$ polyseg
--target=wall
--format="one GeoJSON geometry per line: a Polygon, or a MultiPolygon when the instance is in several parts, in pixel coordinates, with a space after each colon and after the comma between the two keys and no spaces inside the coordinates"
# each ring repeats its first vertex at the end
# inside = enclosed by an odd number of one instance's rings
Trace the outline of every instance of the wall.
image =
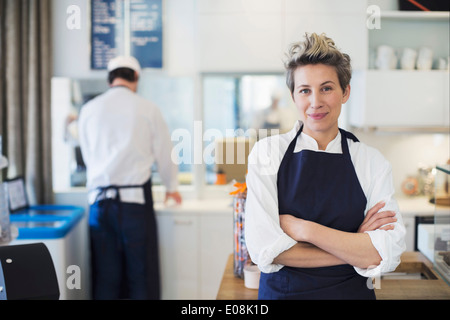
{"type": "Polygon", "coordinates": [[[450,157],[449,149],[450,147],[449,134],[438,134],[426,133],[422,134],[416,133],[394,133],[372,132],[365,132],[362,130],[354,130],[355,135],[363,142],[378,149],[392,165],[394,184],[397,197],[403,197],[401,190],[401,182],[408,176],[414,176],[418,174],[418,168],[424,166],[429,167],[433,167],[440,164],[445,164],[450,157]]]}
{"type": "MultiPolygon", "coordinates": [[[[225,72],[236,71],[283,71],[283,60],[285,51],[289,44],[300,39],[306,31],[323,32],[334,38],[341,48],[352,56],[354,68],[365,68],[367,61],[366,15],[367,1],[355,0],[342,0],[338,2],[333,0],[319,1],[306,0],[300,1],[288,0],[164,0],[164,46],[163,50],[164,66],[163,72],[173,75],[192,75],[199,71],[221,71],[225,72]]],[[[54,75],[77,78],[94,77],[105,77],[105,71],[90,71],[90,0],[53,0],[54,75]],[[71,4],[80,7],[81,21],[81,29],[70,30],[66,27],[67,9],[71,4]]],[[[147,70],[143,73],[157,73],[157,70],[147,70]]]]}
{"type": "Polygon", "coordinates": [[[352,56],[354,68],[365,68],[367,61],[366,46],[366,1],[357,0],[323,1],[305,0],[301,1],[289,0],[248,0],[244,1],[236,0],[219,1],[197,0],[197,9],[199,70],[204,71],[221,71],[225,72],[236,71],[283,71],[283,59],[289,44],[300,40],[306,31],[320,33],[324,32],[338,43],[340,48],[352,56]]]}
{"type": "MultiPolygon", "coordinates": [[[[245,72],[282,71],[282,58],[288,44],[299,39],[305,31],[326,32],[333,37],[342,49],[351,53],[354,69],[365,69],[368,63],[368,39],[365,28],[367,1],[355,0],[336,1],[252,0],[165,0],[164,27],[164,70],[144,70],[144,77],[156,77],[160,74],[171,76],[193,76],[198,82],[198,75],[202,72],[245,72]]],[[[53,0],[54,75],[77,78],[106,78],[106,72],[90,70],[89,33],[89,0],[53,0]],[[80,6],[82,22],[80,30],[70,30],[66,29],[67,7],[73,4],[80,6]]],[[[396,190],[399,192],[401,183],[407,175],[415,174],[420,163],[431,166],[445,162],[449,156],[449,134],[384,134],[359,130],[355,132],[361,140],[379,149],[392,164],[396,190]]],[[[196,85],[194,89],[195,111],[195,119],[201,119],[201,92],[196,85]]],[[[382,8],[395,9],[389,7],[394,1],[378,1],[382,8]]]]}
{"type": "MultiPolygon", "coordinates": [[[[53,36],[54,76],[78,78],[106,78],[106,71],[90,70],[90,0],[53,0],[53,36]],[[66,21],[69,16],[66,11],[71,4],[80,7],[81,20],[80,29],[69,30],[66,26],[66,21]]],[[[163,33],[164,40],[163,49],[164,70],[144,70],[144,76],[149,76],[163,72],[170,75],[181,76],[192,74],[195,70],[194,51],[195,46],[194,31],[195,25],[194,20],[195,0],[164,0],[163,17],[164,28],[163,33]]]]}

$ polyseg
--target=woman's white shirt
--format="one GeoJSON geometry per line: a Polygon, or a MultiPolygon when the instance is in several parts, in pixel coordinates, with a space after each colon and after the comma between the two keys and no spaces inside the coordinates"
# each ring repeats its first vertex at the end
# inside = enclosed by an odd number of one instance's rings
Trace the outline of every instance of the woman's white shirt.
{"type": "MultiPolygon", "coordinates": [[[[293,129],[287,133],[266,138],[257,142],[250,153],[248,160],[247,189],[248,187],[245,214],[245,230],[246,244],[252,261],[257,264],[261,271],[268,273],[280,270],[283,266],[272,262],[282,252],[292,247],[297,242],[281,230],[279,222],[277,182],[277,175],[280,164],[289,145],[302,125],[301,121],[297,121],[293,129]]],[[[383,200],[386,204],[382,211],[390,210],[396,212],[397,221],[393,230],[382,230],[368,231],[372,243],[382,258],[381,264],[372,268],[364,269],[354,267],[360,275],[367,277],[378,276],[382,273],[393,271],[400,262],[400,257],[406,247],[404,239],[406,231],[394,195],[391,166],[379,151],[362,143],[348,139],[349,152],[359,181],[367,200],[367,205],[364,214],[377,203],[383,200]]],[[[342,153],[340,132],[328,145],[325,151],[319,150],[317,142],[313,138],[302,132],[298,137],[294,151],[310,150],[319,152],[342,153]]]]}

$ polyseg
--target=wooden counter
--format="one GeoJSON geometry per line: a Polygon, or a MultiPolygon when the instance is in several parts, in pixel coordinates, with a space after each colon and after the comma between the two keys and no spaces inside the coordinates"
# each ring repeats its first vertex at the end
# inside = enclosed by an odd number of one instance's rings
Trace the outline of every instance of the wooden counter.
{"type": "MultiPolygon", "coordinates": [[[[400,300],[413,299],[429,299],[433,300],[444,299],[450,299],[450,287],[435,271],[430,261],[419,252],[405,252],[401,258],[401,263],[395,271],[398,272],[415,273],[420,272],[428,279],[417,280],[397,279],[382,279],[379,285],[379,289],[375,289],[376,296],[378,300],[383,300],[396,299],[400,300]]],[[[249,289],[244,286],[244,280],[234,276],[233,269],[233,255],[229,255],[227,263],[217,296],[217,300],[256,300],[258,295],[258,290],[253,289],[249,289]]]]}

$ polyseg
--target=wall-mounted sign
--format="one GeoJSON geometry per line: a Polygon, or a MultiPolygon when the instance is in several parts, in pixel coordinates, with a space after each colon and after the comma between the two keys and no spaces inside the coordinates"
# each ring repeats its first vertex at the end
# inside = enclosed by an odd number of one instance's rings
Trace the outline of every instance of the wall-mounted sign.
{"type": "Polygon", "coordinates": [[[97,70],[106,69],[109,60],[118,55],[132,55],[138,59],[142,68],[162,68],[162,0],[91,0],[91,68],[97,70]]]}

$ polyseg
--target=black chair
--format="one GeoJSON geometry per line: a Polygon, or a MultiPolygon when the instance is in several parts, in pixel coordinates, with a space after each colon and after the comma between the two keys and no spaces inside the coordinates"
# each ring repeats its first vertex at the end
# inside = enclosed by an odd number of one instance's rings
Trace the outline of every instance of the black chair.
{"type": "Polygon", "coordinates": [[[60,295],[56,273],[51,256],[46,246],[42,243],[35,243],[33,244],[0,246],[0,300],[58,300],[60,295]]]}

